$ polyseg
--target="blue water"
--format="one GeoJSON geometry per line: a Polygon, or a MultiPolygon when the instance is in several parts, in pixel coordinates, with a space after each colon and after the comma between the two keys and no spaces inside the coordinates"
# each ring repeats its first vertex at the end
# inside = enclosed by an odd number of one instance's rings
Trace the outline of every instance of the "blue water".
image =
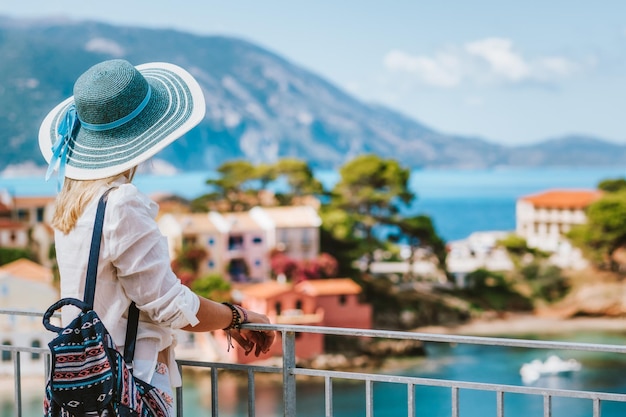
{"type": "MultiPolygon", "coordinates": [[[[406,376],[553,389],[574,390],[592,390],[610,393],[626,393],[626,359],[624,355],[589,352],[542,350],[486,346],[427,343],[427,357],[400,361],[385,373],[406,376]],[[565,359],[574,358],[582,363],[582,370],[568,375],[543,377],[529,385],[524,385],[519,374],[520,366],[534,359],[545,359],[551,354],[556,354],[565,359]]],[[[333,415],[337,417],[366,416],[366,383],[334,380],[332,385],[333,397],[333,415]]],[[[374,416],[379,417],[408,416],[408,393],[405,385],[388,383],[373,383],[374,416]]],[[[450,417],[451,413],[451,392],[449,388],[415,386],[415,416],[450,417]]],[[[297,380],[297,416],[302,417],[325,416],[325,389],[323,379],[297,380]]],[[[247,415],[247,388],[244,374],[240,382],[220,380],[219,387],[224,389],[219,398],[220,417],[242,417],[247,415]]],[[[496,417],[496,393],[462,389],[459,396],[460,417],[496,417]]],[[[282,415],[282,385],[256,377],[256,415],[267,417],[282,415]]],[[[185,415],[204,415],[210,410],[208,377],[187,377],[184,404],[185,415]]],[[[507,417],[543,416],[543,397],[512,393],[504,396],[504,410],[507,417]]],[[[593,415],[593,405],[590,400],[553,398],[552,417],[587,417],[593,415]]],[[[552,335],[541,339],[624,345],[626,335],[595,332],[579,332],[570,334],[552,335]]],[[[626,415],[626,403],[602,402],[602,417],[620,417],[626,415]]],[[[536,338],[530,335],[523,338],[536,338]]]]}
{"type": "MultiPolygon", "coordinates": [[[[439,234],[447,241],[465,238],[474,231],[500,230],[515,230],[515,202],[519,197],[553,188],[596,188],[599,181],[609,178],[626,177],[626,168],[608,167],[610,168],[534,168],[474,170],[419,170],[412,173],[410,187],[418,195],[415,203],[404,211],[410,214],[427,214],[432,218],[439,234]]],[[[206,180],[215,174],[208,172],[192,172],[168,176],[158,176],[138,175],[135,182],[143,192],[152,193],[164,191],[175,193],[186,198],[194,198],[210,191],[210,187],[205,184],[206,180]]],[[[7,189],[15,195],[54,195],[56,186],[53,180],[47,183],[40,177],[28,178],[0,178],[0,189],[7,189]]],[[[320,171],[315,174],[327,188],[331,188],[339,177],[335,171],[320,171]]]]}
{"type": "MultiPolygon", "coordinates": [[[[574,358],[582,363],[582,370],[568,375],[542,377],[528,387],[571,390],[591,390],[610,393],[626,393],[626,359],[625,355],[590,352],[543,350],[459,344],[427,343],[425,357],[400,360],[382,372],[393,375],[524,386],[518,371],[522,365],[534,359],[545,359],[552,353],[564,359],[574,358]]],[[[248,415],[246,373],[236,378],[231,374],[220,373],[218,384],[219,417],[244,417],[248,415]]],[[[364,382],[333,380],[333,417],[353,417],[366,415],[366,390],[364,382]]],[[[184,380],[183,406],[185,416],[210,415],[211,405],[210,375],[206,374],[186,374],[184,380]]],[[[386,383],[373,383],[374,417],[408,416],[407,393],[405,385],[386,383]]],[[[297,378],[297,394],[296,405],[298,417],[316,417],[325,415],[325,389],[323,378],[303,379],[297,378]]],[[[255,410],[258,417],[282,417],[282,388],[280,377],[269,379],[261,375],[255,377],[255,410]]],[[[451,415],[451,391],[447,388],[414,386],[416,416],[447,417],[451,415]]],[[[462,389],[459,393],[460,417],[496,417],[496,393],[462,389]]],[[[620,345],[626,344],[626,333],[577,332],[560,334],[518,336],[527,339],[537,339],[620,345]]],[[[543,397],[518,394],[504,394],[505,417],[543,416],[543,397]]],[[[591,400],[554,398],[552,412],[552,417],[588,417],[594,414],[591,400]]],[[[23,417],[41,416],[42,388],[30,383],[22,394],[24,401],[23,417]]],[[[626,403],[602,402],[602,417],[621,417],[626,415],[626,403]]],[[[0,417],[9,417],[15,415],[12,398],[0,395],[0,417]]],[[[9,380],[2,380],[2,384],[9,388],[9,380]]]]}

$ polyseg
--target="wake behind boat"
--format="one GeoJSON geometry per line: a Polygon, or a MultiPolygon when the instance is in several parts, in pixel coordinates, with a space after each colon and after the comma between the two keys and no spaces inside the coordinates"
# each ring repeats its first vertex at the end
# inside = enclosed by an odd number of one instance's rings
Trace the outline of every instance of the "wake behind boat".
{"type": "Polygon", "coordinates": [[[579,370],[583,367],[577,360],[573,359],[564,360],[555,355],[552,355],[543,362],[537,359],[523,365],[520,369],[520,374],[524,383],[531,383],[543,376],[548,375],[568,374],[579,370]]]}

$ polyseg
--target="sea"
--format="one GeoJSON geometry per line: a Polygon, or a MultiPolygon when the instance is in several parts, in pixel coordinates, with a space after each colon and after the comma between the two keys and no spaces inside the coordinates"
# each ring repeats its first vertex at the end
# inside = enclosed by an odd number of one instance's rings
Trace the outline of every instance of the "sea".
{"type": "MultiPolygon", "coordinates": [[[[520,197],[552,189],[594,189],[601,180],[626,177],[626,167],[605,167],[601,168],[507,168],[483,170],[417,170],[412,172],[410,186],[417,196],[415,202],[404,210],[406,214],[425,214],[431,216],[438,232],[446,241],[464,239],[474,232],[495,230],[504,231],[515,229],[515,202],[520,197]]],[[[393,368],[380,370],[391,374],[517,385],[523,384],[519,373],[520,366],[534,359],[545,360],[549,354],[557,354],[564,359],[578,359],[583,365],[580,371],[570,375],[541,378],[533,386],[548,388],[626,393],[626,356],[591,352],[546,352],[527,349],[471,345],[426,343],[426,357],[398,361],[393,368]]],[[[147,194],[165,192],[193,199],[211,190],[205,181],[216,176],[210,172],[189,172],[169,176],[141,175],[134,179],[139,188],[147,194]]],[[[365,385],[356,382],[336,381],[333,385],[333,415],[339,417],[366,416],[365,385]]],[[[407,387],[392,384],[375,383],[373,404],[375,417],[407,416],[407,387]]],[[[205,375],[185,375],[184,416],[210,415],[210,389],[205,375]]],[[[441,388],[419,388],[415,390],[416,416],[442,417],[451,415],[451,391],[441,388]]],[[[220,417],[248,416],[245,377],[220,383],[220,417]]],[[[297,416],[302,417],[324,416],[324,381],[306,380],[297,384],[297,416]]],[[[283,415],[281,384],[257,378],[256,387],[256,416],[270,417],[283,415]]],[[[496,416],[496,393],[464,391],[460,393],[460,417],[477,417],[496,416]]],[[[0,178],[0,188],[18,196],[55,195],[56,185],[54,179],[47,183],[40,177],[0,178]]],[[[626,331],[609,333],[597,331],[546,335],[528,334],[522,338],[622,345],[626,342],[626,331]]],[[[511,417],[543,416],[543,399],[508,393],[505,397],[505,416],[511,417]]],[[[554,399],[552,417],[585,417],[593,415],[593,405],[590,401],[577,399],[554,399]]],[[[41,416],[41,394],[36,385],[23,393],[24,404],[23,417],[41,416]]],[[[602,403],[602,417],[626,416],[626,404],[602,403]]],[[[0,417],[16,415],[12,398],[0,395],[0,417]]],[[[329,189],[339,178],[335,171],[317,171],[316,175],[329,189]]],[[[0,378],[3,387],[9,382],[0,378]]]]}
{"type": "MultiPolygon", "coordinates": [[[[517,198],[551,189],[594,189],[602,179],[626,178],[626,167],[593,167],[589,168],[500,168],[476,170],[442,170],[428,169],[412,171],[409,187],[418,196],[411,205],[403,208],[403,213],[408,215],[425,214],[432,218],[438,234],[446,241],[463,239],[478,231],[511,231],[515,229],[515,206],[517,198]]],[[[160,193],[173,193],[191,200],[212,190],[205,180],[215,177],[215,172],[192,171],[170,175],[137,175],[134,181],[141,190],[147,194],[160,193]]],[[[0,189],[18,196],[55,195],[57,184],[54,177],[46,183],[40,175],[28,177],[0,177],[0,189]]],[[[338,181],[339,175],[335,170],[315,171],[316,176],[328,190],[338,181]]]]}
{"type": "MultiPolygon", "coordinates": [[[[380,372],[384,374],[515,386],[574,391],[590,391],[626,394],[626,357],[622,354],[552,350],[541,350],[506,347],[426,342],[426,356],[415,358],[392,359],[380,372]],[[531,383],[524,383],[519,372],[522,365],[536,359],[545,360],[550,355],[556,355],[563,359],[575,359],[582,364],[581,370],[567,374],[544,376],[531,383]]],[[[240,375],[219,373],[218,388],[219,417],[248,417],[247,374],[243,371],[240,375]]],[[[332,383],[333,403],[333,417],[362,417],[367,415],[365,382],[334,379],[332,383]]],[[[210,373],[184,374],[183,415],[192,417],[211,415],[211,396],[210,373]]],[[[373,383],[373,417],[399,417],[408,415],[408,397],[406,385],[390,383],[373,383]]],[[[449,388],[420,386],[414,386],[415,416],[452,417],[452,396],[449,388]]],[[[323,378],[298,379],[296,381],[296,416],[301,417],[317,417],[325,415],[325,387],[323,378]]],[[[255,409],[257,417],[283,417],[282,396],[282,385],[279,377],[264,378],[260,373],[255,379],[255,409]]],[[[496,392],[461,389],[459,393],[459,417],[497,417],[496,392]]],[[[626,344],[626,333],[585,331],[572,333],[515,335],[519,338],[617,345],[626,344]]],[[[508,393],[504,397],[504,416],[509,417],[530,417],[543,416],[544,400],[542,396],[508,393]]],[[[554,397],[552,401],[552,417],[594,417],[592,400],[554,397]]],[[[43,377],[36,381],[28,380],[27,388],[22,391],[23,406],[21,416],[26,417],[42,416],[43,377]]],[[[12,417],[16,415],[12,393],[13,381],[0,378],[3,389],[0,393],[0,417],[12,417]]],[[[601,417],[623,417],[626,413],[626,403],[602,401],[601,406],[601,417]]]]}

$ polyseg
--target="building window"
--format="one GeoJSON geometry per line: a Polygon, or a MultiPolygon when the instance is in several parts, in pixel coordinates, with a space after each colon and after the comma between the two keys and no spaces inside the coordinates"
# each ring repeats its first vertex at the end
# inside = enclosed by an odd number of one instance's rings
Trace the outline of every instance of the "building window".
{"type": "Polygon", "coordinates": [[[248,271],[249,269],[244,259],[239,258],[235,259],[232,259],[229,264],[228,268],[228,272],[230,276],[231,281],[238,282],[243,282],[247,281],[248,277],[248,271]]]}
{"type": "Polygon", "coordinates": [[[252,241],[253,241],[254,244],[260,244],[264,241],[263,240],[262,238],[257,236],[258,237],[254,237],[252,241]]]}
{"type": "Polygon", "coordinates": [[[44,208],[42,207],[38,207],[36,210],[36,218],[38,223],[40,223],[44,221],[44,208]]]}
{"type": "Polygon", "coordinates": [[[208,263],[208,267],[211,269],[215,268],[214,267],[214,262],[213,260],[209,260],[208,263]]]}
{"type": "Polygon", "coordinates": [[[211,236],[208,240],[208,244],[209,246],[213,246],[215,243],[213,236],[212,238],[211,236]]]}
{"type": "Polygon", "coordinates": [[[236,250],[243,249],[243,245],[244,241],[242,235],[234,235],[229,237],[228,248],[230,250],[236,250]]]}
{"type": "Polygon", "coordinates": [[[347,296],[344,294],[340,295],[339,296],[338,301],[339,299],[339,304],[342,305],[342,306],[347,304],[347,296]]]}
{"type": "Polygon", "coordinates": [[[260,267],[262,263],[260,259],[256,259],[254,263],[256,267],[260,267]]]}
{"type": "Polygon", "coordinates": [[[298,310],[302,310],[302,307],[303,305],[301,300],[297,300],[295,304],[295,309],[298,310]]]}
{"type": "Polygon", "coordinates": [[[17,212],[17,219],[21,221],[28,221],[29,219],[29,214],[28,210],[24,209],[18,209],[17,212]]]}
{"type": "MultiPolygon", "coordinates": [[[[35,348],[39,348],[41,347],[41,343],[39,340],[35,340],[31,343],[31,347],[35,348]]],[[[31,359],[34,360],[39,360],[41,356],[40,353],[34,352],[32,352],[31,355],[31,359]]]]}
{"type": "MultiPolygon", "coordinates": [[[[2,359],[1,357],[2,362],[8,362],[12,360],[12,352],[7,350],[3,350],[2,353],[2,359]]],[[[2,344],[5,346],[11,346],[11,345],[10,341],[5,340],[2,344]]]]}
{"type": "Polygon", "coordinates": [[[275,305],[275,309],[277,317],[278,316],[280,316],[282,311],[282,306],[280,302],[276,302],[275,305]]]}
{"type": "Polygon", "coordinates": [[[283,229],[282,228],[278,234],[278,239],[279,243],[282,243],[285,247],[288,246],[289,240],[289,238],[287,230],[283,229]]]}

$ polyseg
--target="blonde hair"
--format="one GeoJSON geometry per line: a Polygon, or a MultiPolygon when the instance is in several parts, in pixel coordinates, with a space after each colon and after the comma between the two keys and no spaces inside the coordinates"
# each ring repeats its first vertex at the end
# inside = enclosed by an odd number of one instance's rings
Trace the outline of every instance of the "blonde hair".
{"type": "Polygon", "coordinates": [[[79,218],[82,214],[85,208],[102,189],[111,185],[121,177],[125,177],[131,182],[135,172],[134,168],[121,174],[101,179],[91,180],[78,180],[65,178],[62,188],[56,199],[54,212],[51,224],[53,228],[57,229],[65,234],[69,233],[75,226],[79,218]]]}

